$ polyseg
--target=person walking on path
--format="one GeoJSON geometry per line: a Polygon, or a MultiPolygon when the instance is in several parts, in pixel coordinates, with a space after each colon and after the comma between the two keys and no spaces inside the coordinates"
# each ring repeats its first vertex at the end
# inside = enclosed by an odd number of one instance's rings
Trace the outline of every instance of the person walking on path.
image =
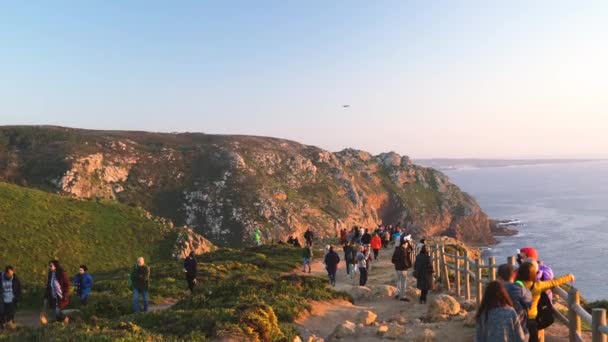
{"type": "Polygon", "coordinates": [[[527,289],[521,281],[514,283],[514,271],[512,265],[508,264],[503,264],[498,267],[497,276],[498,274],[498,281],[502,283],[510,297],[513,307],[518,315],[520,324],[525,335],[528,335],[527,320],[527,314],[532,302],[532,295],[529,289],[527,289]]]}
{"type": "Polygon", "coordinates": [[[16,305],[21,297],[21,284],[19,278],[14,273],[14,268],[9,265],[1,275],[0,279],[2,283],[2,306],[0,311],[2,328],[6,324],[13,324],[16,310],[16,305]]]}
{"type": "Polygon", "coordinates": [[[311,273],[311,265],[313,253],[311,245],[307,243],[305,247],[303,249],[303,272],[306,272],[307,265],[308,267],[308,273],[311,273]]]}
{"type": "Polygon", "coordinates": [[[63,312],[69,303],[70,283],[67,273],[64,270],[58,260],[51,260],[48,265],[48,271],[45,298],[47,304],[48,302],[48,307],[54,311],[56,321],[61,322],[66,322],[70,320],[68,318],[63,312]]]}
{"type": "Polygon", "coordinates": [[[184,261],[183,269],[186,277],[187,284],[189,289],[192,294],[194,293],[194,288],[197,283],[197,266],[196,253],[192,250],[184,261]]]}
{"type": "Polygon", "coordinates": [[[367,282],[368,275],[367,262],[367,256],[365,253],[365,248],[364,246],[360,246],[359,251],[356,256],[357,266],[359,270],[360,276],[359,285],[361,286],[365,286],[367,282]]]}
{"type": "Polygon", "coordinates": [[[372,239],[371,235],[368,231],[368,229],[365,229],[364,233],[362,235],[361,239],[361,243],[365,246],[369,248],[371,243],[371,239],[372,239]]]}
{"type": "Polygon", "coordinates": [[[325,259],[324,259],[329,278],[331,286],[335,286],[336,282],[336,274],[338,265],[340,261],[338,254],[334,251],[334,247],[330,245],[329,251],[325,257],[325,259]]]}
{"type": "Polygon", "coordinates": [[[261,232],[259,228],[256,228],[253,234],[253,238],[256,246],[260,246],[262,245],[261,238],[261,232]]]}
{"type": "Polygon", "coordinates": [[[307,228],[306,232],[304,233],[305,243],[311,246],[313,246],[313,244],[314,234],[310,228],[307,228]]]}
{"type": "Polygon", "coordinates": [[[350,279],[353,279],[355,271],[356,257],[357,253],[352,241],[348,241],[346,245],[343,247],[344,253],[344,257],[346,265],[346,272],[350,279]]]}
{"type": "Polygon", "coordinates": [[[521,327],[517,313],[514,309],[510,298],[504,286],[499,281],[492,281],[486,286],[479,309],[476,314],[476,331],[475,342],[526,342],[524,333],[521,327]]]}
{"type": "Polygon", "coordinates": [[[432,276],[434,272],[427,246],[423,246],[415,261],[414,270],[414,276],[417,280],[417,288],[422,291],[419,300],[420,304],[425,304],[427,300],[427,296],[430,289],[431,291],[433,284],[433,278],[432,276]]]}
{"type": "MultiPolygon", "coordinates": [[[[532,295],[532,303],[528,312],[528,328],[530,336],[529,342],[533,342],[544,341],[544,326],[539,325],[539,315],[538,306],[542,295],[548,290],[555,287],[560,286],[566,283],[575,281],[574,275],[568,274],[552,280],[544,281],[537,280],[538,264],[532,261],[522,263],[518,271],[517,280],[523,283],[526,288],[529,289],[532,295]]],[[[549,301],[547,296],[546,301],[549,301]]]]}
{"type": "Polygon", "coordinates": [[[407,269],[412,266],[408,255],[406,249],[405,245],[396,246],[391,261],[394,265],[397,278],[397,287],[399,290],[399,294],[395,297],[403,301],[411,301],[406,297],[407,275],[407,269]]]}
{"type": "Polygon", "coordinates": [[[149,286],[150,268],[145,264],[145,260],[142,256],[137,259],[137,263],[134,267],[131,274],[131,280],[133,291],[133,308],[135,313],[140,312],[140,305],[139,300],[141,296],[143,303],[143,311],[147,313],[148,307],[148,292],[149,286]]]}
{"type": "Polygon", "coordinates": [[[371,240],[371,246],[373,253],[375,262],[377,260],[378,260],[379,251],[382,247],[382,241],[379,235],[375,233],[371,240]]]}
{"type": "Polygon", "coordinates": [[[383,232],[382,237],[382,244],[384,249],[388,248],[388,244],[389,246],[391,236],[389,231],[387,230],[389,229],[385,229],[383,232]]]}
{"type": "Polygon", "coordinates": [[[79,297],[82,305],[87,305],[88,300],[93,284],[93,279],[90,273],[88,273],[88,269],[86,265],[79,265],[79,272],[74,276],[73,283],[76,288],[76,292],[79,297]]]}

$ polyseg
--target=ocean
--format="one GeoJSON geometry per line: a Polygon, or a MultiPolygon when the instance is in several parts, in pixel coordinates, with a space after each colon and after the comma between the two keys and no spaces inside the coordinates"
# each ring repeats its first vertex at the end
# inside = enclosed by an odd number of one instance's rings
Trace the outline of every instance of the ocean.
{"type": "Polygon", "coordinates": [[[498,262],[506,262],[507,256],[515,254],[516,249],[527,246],[534,246],[539,252],[540,259],[553,268],[555,275],[573,273],[576,278],[575,286],[581,290],[581,295],[588,300],[608,299],[608,264],[608,229],[608,161],[603,161],[564,164],[538,165],[453,170],[445,171],[453,183],[476,198],[485,212],[494,219],[522,220],[525,224],[516,228],[520,234],[510,237],[499,237],[500,243],[491,247],[487,254],[495,256],[498,262]]]}

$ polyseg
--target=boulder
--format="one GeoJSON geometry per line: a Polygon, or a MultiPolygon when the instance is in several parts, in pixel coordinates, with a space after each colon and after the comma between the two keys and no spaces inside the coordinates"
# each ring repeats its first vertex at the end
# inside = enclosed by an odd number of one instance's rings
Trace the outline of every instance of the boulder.
{"type": "Polygon", "coordinates": [[[329,341],[330,340],[350,339],[349,338],[349,337],[353,337],[357,335],[357,328],[356,324],[350,321],[345,321],[344,323],[337,325],[333,332],[330,335],[329,341]]]}
{"type": "Polygon", "coordinates": [[[354,286],[348,291],[355,301],[357,301],[369,298],[372,294],[372,290],[370,288],[363,286],[354,286]]]}
{"type": "Polygon", "coordinates": [[[424,330],[419,330],[415,332],[413,339],[414,342],[432,342],[436,341],[436,336],[434,332],[432,330],[428,329],[422,329],[424,330]]]}
{"type": "Polygon", "coordinates": [[[394,340],[404,340],[406,335],[406,328],[402,325],[396,324],[392,324],[388,326],[388,330],[384,333],[383,338],[394,340]]]}
{"type": "Polygon", "coordinates": [[[461,300],[459,302],[462,310],[469,311],[474,311],[477,309],[477,305],[475,301],[473,300],[461,300]]]}
{"type": "Polygon", "coordinates": [[[446,319],[450,316],[457,315],[460,311],[460,304],[451,296],[445,294],[441,294],[434,297],[430,300],[427,316],[431,321],[438,321],[446,319]]]}
{"type": "Polygon", "coordinates": [[[382,297],[391,297],[395,296],[398,292],[398,290],[396,287],[388,285],[378,285],[373,287],[373,293],[375,296],[382,297]]]}
{"type": "Polygon", "coordinates": [[[301,338],[299,336],[295,336],[297,337],[294,337],[293,342],[303,342],[301,338]]]}
{"type": "Polygon", "coordinates": [[[381,325],[378,329],[377,334],[382,336],[383,335],[388,331],[389,327],[386,325],[381,325]]]}
{"type": "Polygon", "coordinates": [[[411,299],[416,299],[420,297],[421,291],[418,289],[414,287],[407,287],[406,292],[406,296],[410,298],[411,299]]]}
{"type": "Polygon", "coordinates": [[[468,313],[464,321],[464,326],[466,327],[470,327],[474,328],[476,325],[476,321],[475,317],[476,313],[472,311],[468,313]]]}
{"type": "Polygon", "coordinates": [[[369,325],[375,322],[377,318],[377,314],[371,311],[365,310],[367,311],[362,311],[357,315],[356,322],[361,324],[368,325],[369,325]]]}
{"type": "Polygon", "coordinates": [[[324,342],[324,339],[315,335],[310,336],[307,340],[307,342],[324,342]]]}

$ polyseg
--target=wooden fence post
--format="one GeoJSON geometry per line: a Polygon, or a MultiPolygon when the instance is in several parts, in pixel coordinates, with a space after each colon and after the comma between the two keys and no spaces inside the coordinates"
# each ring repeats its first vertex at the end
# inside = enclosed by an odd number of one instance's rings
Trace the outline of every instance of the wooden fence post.
{"type": "Polygon", "coordinates": [[[476,301],[478,308],[481,304],[482,296],[483,295],[482,288],[482,271],[480,259],[476,259],[475,262],[476,287],[476,301]]]}
{"type": "Polygon", "coordinates": [[[596,308],[592,310],[592,328],[591,326],[592,334],[592,342],[607,342],[606,334],[605,336],[599,329],[600,326],[606,325],[606,309],[596,308]]]}
{"type": "Polygon", "coordinates": [[[441,246],[440,252],[442,268],[444,280],[445,285],[448,292],[451,291],[451,286],[449,276],[449,270],[446,259],[445,252],[445,247],[441,246]]]}
{"type": "Polygon", "coordinates": [[[439,248],[439,244],[435,244],[435,259],[434,270],[439,277],[441,276],[441,268],[440,261],[439,248]]]}
{"type": "Polygon", "coordinates": [[[508,264],[509,264],[514,267],[516,266],[516,260],[514,256],[509,256],[507,260],[508,260],[508,264]]]}
{"type": "Polygon", "coordinates": [[[581,320],[574,309],[575,305],[580,305],[580,293],[576,288],[571,288],[568,292],[568,305],[569,337],[569,341],[577,341],[576,336],[581,334],[581,320]]]}
{"type": "Polygon", "coordinates": [[[461,265],[459,257],[460,257],[460,252],[456,250],[455,255],[456,255],[455,262],[455,277],[456,295],[459,296],[461,295],[461,284],[460,273],[461,275],[460,269],[460,265],[461,265]]]}
{"type": "Polygon", "coordinates": [[[470,264],[468,256],[467,256],[465,252],[464,265],[465,273],[464,271],[465,279],[465,297],[466,301],[471,299],[470,282],[470,264]]]}
{"type": "Polygon", "coordinates": [[[491,281],[495,281],[496,279],[496,275],[497,271],[495,267],[496,263],[495,257],[489,257],[488,260],[489,269],[489,273],[491,281]]]}

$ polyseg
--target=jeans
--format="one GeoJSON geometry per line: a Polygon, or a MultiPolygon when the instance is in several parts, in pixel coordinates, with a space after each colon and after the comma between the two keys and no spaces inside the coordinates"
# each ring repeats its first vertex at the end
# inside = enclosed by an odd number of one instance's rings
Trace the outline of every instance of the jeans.
{"type": "Polygon", "coordinates": [[[65,321],[66,316],[59,307],[59,304],[57,299],[52,297],[49,301],[49,306],[53,311],[54,312],[56,321],[61,322],[65,321]]]}
{"type": "Polygon", "coordinates": [[[350,276],[351,280],[354,276],[355,272],[355,264],[351,263],[348,263],[347,266],[347,274],[350,276]]]}
{"type": "Polygon", "coordinates": [[[140,308],[139,303],[139,297],[141,296],[143,299],[144,304],[143,309],[144,312],[147,312],[148,308],[148,291],[146,290],[139,290],[135,288],[134,287],[133,294],[134,294],[133,299],[133,306],[134,312],[138,313],[140,308]]]}
{"type": "Polygon", "coordinates": [[[405,298],[406,288],[407,275],[407,271],[403,270],[404,271],[396,270],[397,280],[397,287],[399,290],[399,298],[405,298]]]}
{"type": "Polygon", "coordinates": [[[330,282],[331,285],[334,286],[335,286],[336,282],[336,271],[328,271],[328,275],[330,282]]]}
{"type": "Polygon", "coordinates": [[[366,268],[361,268],[359,269],[360,273],[360,278],[359,285],[361,286],[365,286],[367,281],[368,273],[366,268]]]}
{"type": "Polygon", "coordinates": [[[1,323],[3,324],[14,321],[15,311],[16,311],[16,307],[14,302],[8,303],[3,302],[3,306],[2,317],[1,323]]]}
{"type": "Polygon", "coordinates": [[[311,258],[308,258],[304,257],[303,260],[303,272],[306,272],[306,266],[308,266],[309,274],[311,271],[311,258]]]}

